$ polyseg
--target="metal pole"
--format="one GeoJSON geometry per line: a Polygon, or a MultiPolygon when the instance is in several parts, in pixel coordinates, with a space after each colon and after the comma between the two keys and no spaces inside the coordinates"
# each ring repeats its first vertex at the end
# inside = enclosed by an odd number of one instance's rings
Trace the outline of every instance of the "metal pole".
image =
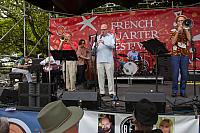
{"type": "Polygon", "coordinates": [[[26,55],[26,9],[25,0],[23,1],[24,15],[24,58],[26,55]]]}
{"type": "Polygon", "coordinates": [[[12,28],[10,29],[9,30],[6,34],[4,34],[0,40],[0,41],[4,39],[5,35],[6,37],[8,33],[20,22],[22,22],[20,21],[24,18],[22,17],[18,22],[14,24],[12,28]]]}
{"type": "Polygon", "coordinates": [[[40,42],[44,37],[46,35],[47,31],[45,31],[45,32],[39,40],[31,51],[28,55],[29,57],[31,54],[35,49],[40,42]]]}
{"type": "MultiPolygon", "coordinates": [[[[48,36],[48,50],[49,64],[48,63],[49,67],[50,68],[50,33],[48,36]]],[[[48,74],[49,74],[49,83],[51,83],[51,76],[50,69],[48,74]]],[[[50,28],[50,23],[51,13],[49,13],[49,26],[50,28]]]]}

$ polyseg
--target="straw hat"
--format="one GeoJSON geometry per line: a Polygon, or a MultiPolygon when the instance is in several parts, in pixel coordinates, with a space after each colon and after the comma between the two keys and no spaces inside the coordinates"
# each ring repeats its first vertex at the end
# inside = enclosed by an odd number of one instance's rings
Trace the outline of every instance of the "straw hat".
{"type": "Polygon", "coordinates": [[[72,106],[73,107],[66,107],[61,100],[57,100],[59,101],[52,102],[48,104],[39,112],[38,117],[37,117],[40,124],[44,133],[61,133],[65,131],[73,126],[78,123],[80,119],[81,119],[83,115],[83,111],[81,108],[72,106]]]}

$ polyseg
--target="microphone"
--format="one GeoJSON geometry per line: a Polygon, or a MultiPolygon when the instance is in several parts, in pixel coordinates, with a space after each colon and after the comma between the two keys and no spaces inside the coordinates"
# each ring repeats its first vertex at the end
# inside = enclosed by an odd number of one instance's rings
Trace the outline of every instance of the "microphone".
{"type": "Polygon", "coordinates": [[[91,34],[93,35],[89,35],[90,38],[96,37],[96,34],[91,34]]]}
{"type": "Polygon", "coordinates": [[[96,34],[94,42],[97,42],[97,38],[98,34],[96,31],[96,34]]]}
{"type": "Polygon", "coordinates": [[[100,33],[100,40],[103,36],[102,33],[101,35],[100,33]]]}

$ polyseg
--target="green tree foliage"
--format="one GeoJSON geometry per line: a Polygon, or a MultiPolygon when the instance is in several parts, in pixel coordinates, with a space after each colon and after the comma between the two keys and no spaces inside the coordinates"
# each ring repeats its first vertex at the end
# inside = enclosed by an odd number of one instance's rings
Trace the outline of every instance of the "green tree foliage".
{"type": "MultiPolygon", "coordinates": [[[[24,17],[23,10],[24,12],[23,5],[23,0],[1,0],[0,3],[0,39],[4,35],[17,23],[18,23],[11,31],[7,36],[0,41],[0,54],[10,54],[14,53],[23,54],[24,48],[24,26],[23,15],[24,17]]],[[[49,21],[48,13],[43,11],[37,7],[34,6],[26,2],[26,51],[26,55],[27,55],[31,52],[34,47],[44,34],[45,32],[45,35],[38,45],[37,46],[33,51],[31,55],[32,56],[36,56],[36,54],[42,53],[43,55],[47,53],[48,41],[48,33],[46,33],[46,29],[48,29],[49,21]]]]}

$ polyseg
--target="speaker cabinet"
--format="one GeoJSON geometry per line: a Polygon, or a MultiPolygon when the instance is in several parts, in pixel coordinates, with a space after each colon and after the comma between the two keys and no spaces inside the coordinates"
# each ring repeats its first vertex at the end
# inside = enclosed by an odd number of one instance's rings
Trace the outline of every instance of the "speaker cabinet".
{"type": "Polygon", "coordinates": [[[164,80],[171,81],[172,79],[171,68],[172,70],[171,65],[170,56],[160,56],[162,57],[158,57],[158,74],[159,76],[163,76],[164,78],[164,80]]]}
{"type": "Polygon", "coordinates": [[[99,107],[97,92],[64,92],[61,99],[66,106],[79,106],[86,109],[97,109],[98,105],[99,107]]]}
{"type": "Polygon", "coordinates": [[[130,92],[125,95],[125,100],[126,112],[131,113],[133,112],[135,104],[141,100],[145,98],[146,99],[147,99],[155,104],[157,108],[157,111],[160,113],[165,113],[166,99],[166,95],[163,93],[138,93],[130,92]]]}
{"type": "Polygon", "coordinates": [[[13,104],[17,103],[18,99],[18,91],[17,90],[5,89],[0,89],[0,99],[1,103],[6,104],[13,104]]]}
{"type": "Polygon", "coordinates": [[[52,101],[54,94],[55,90],[56,92],[56,87],[54,83],[19,83],[19,87],[18,92],[19,100],[18,105],[22,106],[37,107],[42,107],[46,105],[47,104],[52,101]]]}

